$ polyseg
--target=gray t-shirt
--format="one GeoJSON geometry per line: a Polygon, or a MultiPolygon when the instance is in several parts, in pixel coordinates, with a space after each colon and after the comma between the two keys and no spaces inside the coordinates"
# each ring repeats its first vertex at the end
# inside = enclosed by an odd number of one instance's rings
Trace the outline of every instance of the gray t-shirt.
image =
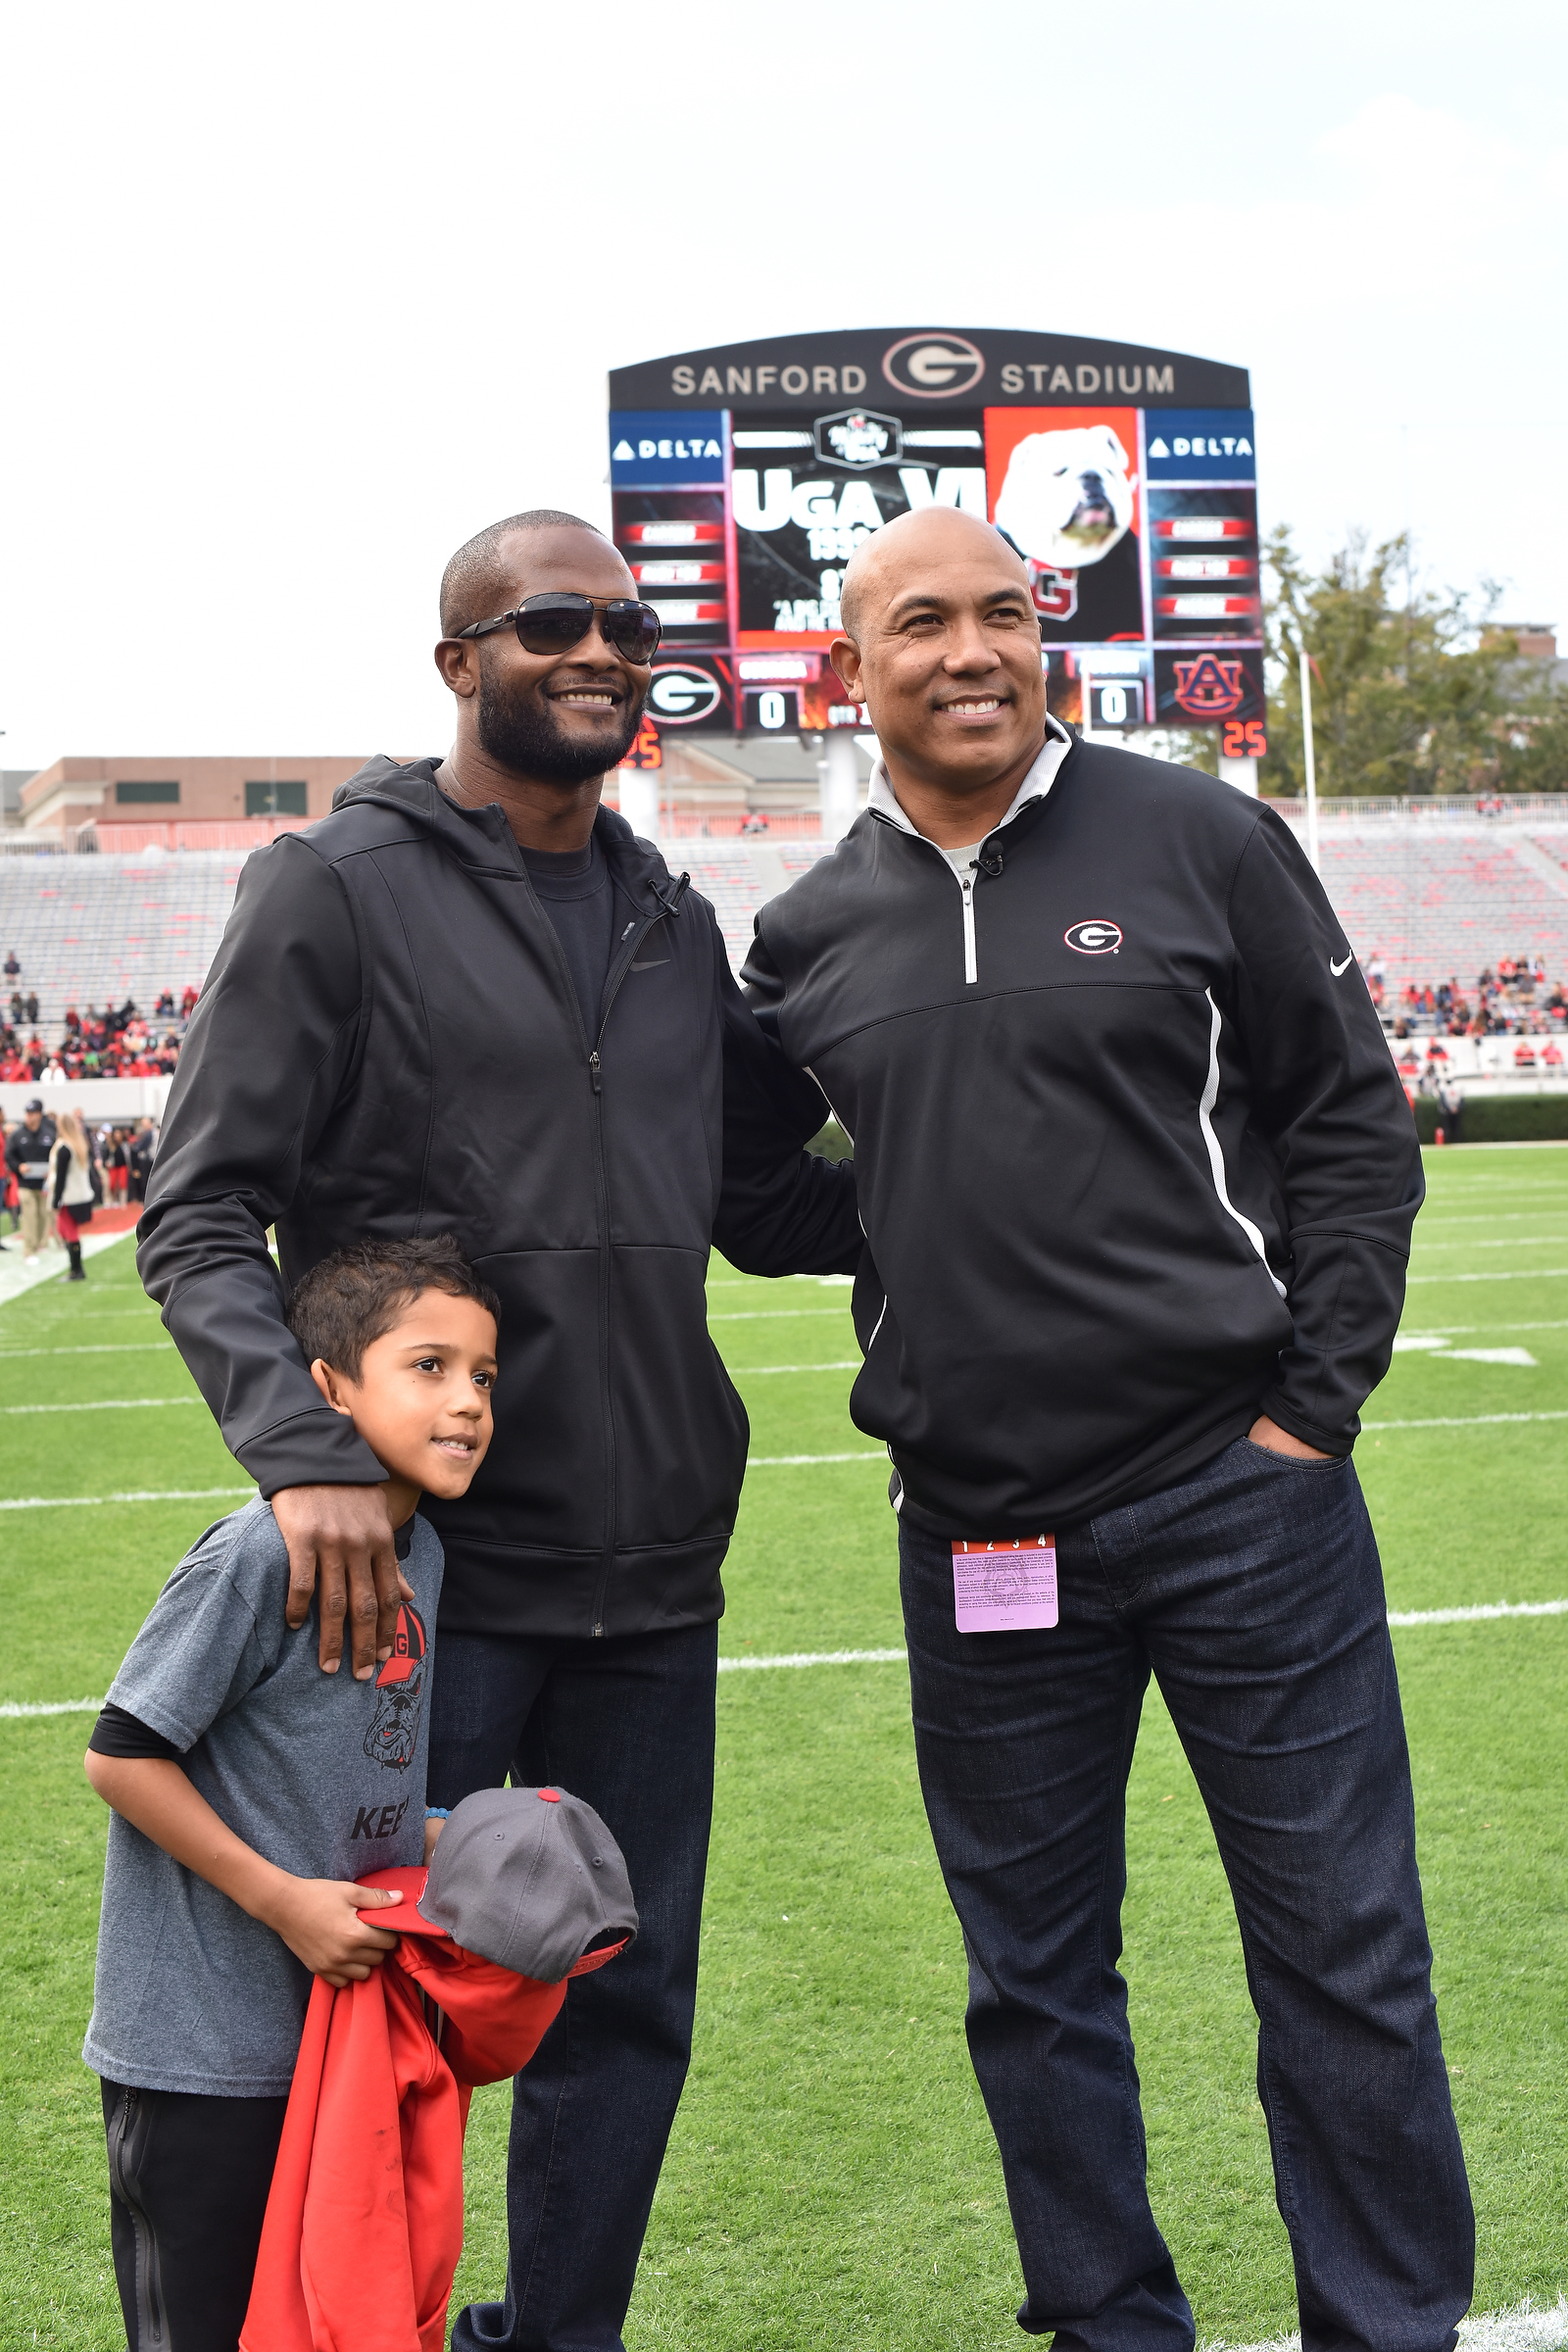
{"type": "MultiPolygon", "coordinates": [[[[433,1530],[416,1516],[403,1571],[416,1598],[400,1610],[395,1654],[370,1682],[318,1670],[317,1610],[297,1633],[286,1627],[287,1552],[269,1504],[259,1498],[208,1530],[170,1578],[115,1679],[108,1699],[176,1744],[192,1784],[245,1843],[295,1876],[354,1880],[376,1868],[422,1863],[429,1700],[443,1552],[433,1530]]],[[[116,1815],[111,1816],[93,2008],[82,2055],[100,2076],[144,2088],[274,2097],[289,2091],[312,1978],[279,1937],[116,1815]]]]}

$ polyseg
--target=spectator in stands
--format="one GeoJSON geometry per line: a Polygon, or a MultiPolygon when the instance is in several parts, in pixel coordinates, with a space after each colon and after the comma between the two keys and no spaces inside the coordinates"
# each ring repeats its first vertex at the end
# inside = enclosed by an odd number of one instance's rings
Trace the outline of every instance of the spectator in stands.
{"type": "Polygon", "coordinates": [[[166,988],[159,996],[155,1009],[156,1016],[160,1018],[172,1017],[174,1013],[174,1000],[172,991],[166,988]]]}
{"type": "Polygon", "coordinates": [[[57,1134],[55,1123],[45,1115],[43,1102],[36,1097],[26,1104],[23,1124],[13,1131],[6,1148],[6,1164],[19,1184],[22,1239],[26,1264],[36,1264],[53,1232],[53,1211],[48,1197],[49,1164],[57,1134]]]}
{"type": "Polygon", "coordinates": [[[24,1017],[29,1025],[35,1027],[39,1018],[39,1002],[35,992],[29,991],[24,1002],[24,1017]]]}
{"type": "Polygon", "coordinates": [[[62,1111],[58,1123],[58,1135],[50,1160],[51,1198],[58,1235],[66,1247],[70,1263],[69,1280],[75,1283],[85,1279],[80,1241],[81,1231],[91,1219],[97,1195],[90,1145],[78,1115],[73,1108],[62,1111]]]}
{"type": "Polygon", "coordinates": [[[198,992],[194,985],[187,984],[182,993],[179,1009],[181,1017],[188,1020],[198,1001],[198,992]]]}
{"type": "Polygon", "coordinates": [[[22,972],[22,966],[14,947],[9,950],[3,968],[4,977],[15,980],[22,972]]]}
{"type": "Polygon", "coordinates": [[[20,991],[13,989],[9,1004],[10,1015],[13,1026],[20,1025],[25,1017],[25,1003],[20,991]]]}
{"type": "Polygon", "coordinates": [[[366,1233],[446,1232],[478,1252],[504,1298],[494,1444],[470,1498],[427,1506],[447,1555],[430,1736],[430,1801],[446,1807],[535,1754],[612,1826],[637,1888],[645,1935],[605,1978],[581,1978],[514,2095],[509,2173],[510,2292],[456,2317],[453,2347],[615,2347],[688,2061],[712,1782],[718,1578],[746,1463],[746,1423],[706,1332],[705,1271],[710,1242],[752,1273],[849,1270],[860,1256],[853,1173],[804,1152],[828,1106],[768,1044],[734,986],[715,915],[600,798],[640,727],[658,632],[615,547],[590,525],[549,512],[497,524],[457,554],[443,583],[438,667],[457,704],[456,741],[446,760],[373,760],[336,794],[332,814],[251,855],[177,1072],[140,1235],[139,1269],[229,1441],[268,1497],[291,1554],[290,1622],[302,1624],[317,1591],[322,1654],[335,1656],[352,1578],[354,1671],[370,1678],[398,1603],[382,1472],[345,1421],[324,1409],[284,1322],[284,1290],[331,1250],[366,1233]]]}

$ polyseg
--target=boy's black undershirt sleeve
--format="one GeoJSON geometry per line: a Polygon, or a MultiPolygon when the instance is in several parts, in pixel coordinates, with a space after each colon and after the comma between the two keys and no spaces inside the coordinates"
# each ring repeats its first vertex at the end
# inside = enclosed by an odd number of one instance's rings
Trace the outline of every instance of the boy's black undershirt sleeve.
{"type": "Polygon", "coordinates": [[[106,1704],[97,1719],[88,1742],[89,1751],[117,1758],[166,1760],[183,1763],[184,1753],[172,1742],[127,1711],[114,1704],[106,1704]]]}

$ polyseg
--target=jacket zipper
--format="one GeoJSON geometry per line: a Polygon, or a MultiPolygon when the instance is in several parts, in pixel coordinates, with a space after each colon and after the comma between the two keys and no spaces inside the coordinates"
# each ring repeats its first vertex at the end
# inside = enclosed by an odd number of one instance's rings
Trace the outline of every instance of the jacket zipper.
{"type": "Polygon", "coordinates": [[[964,950],[964,976],[966,984],[977,983],[977,957],[973,896],[976,877],[975,868],[971,867],[967,875],[959,878],[962,897],[963,944],[964,950]]]}
{"type": "Polygon", "coordinates": [[[137,2328],[137,2352],[148,2352],[167,2343],[161,2294],[161,2280],[156,2240],[141,2205],[139,2171],[127,2155],[126,2142],[132,2137],[138,2117],[139,2093],[135,2086],[124,2086],[110,2142],[110,2165],[113,2184],[131,2219],[134,2242],[134,2288],[137,2328]]]}
{"type": "Polygon", "coordinates": [[[604,1638],[606,1599],[614,1557],[616,1531],[614,1513],[616,1452],[614,1419],[611,1396],[611,1351],[612,1271],[611,1218],[603,1125],[603,1065],[599,1050],[620,986],[648,933],[668,915],[678,912],[691,876],[683,872],[668,898],[660,897],[655,911],[644,918],[622,943],[608,979],[598,1030],[588,1052],[588,1067],[595,1107],[595,1153],[601,1226],[600,1284],[601,1386],[604,1402],[607,1488],[605,1547],[593,1610],[592,1638],[604,1638]]]}
{"type": "MultiPolygon", "coordinates": [[[[974,891],[980,869],[978,859],[966,875],[958,875],[949,858],[939,846],[911,829],[908,837],[923,843],[939,857],[949,872],[954,874],[960,890],[964,971],[965,984],[976,984],[978,979],[977,949],[974,908],[974,891]]],[[[880,817],[883,824],[890,821],[885,817],[880,817]]],[[[904,828],[889,826],[898,832],[904,828]]]]}

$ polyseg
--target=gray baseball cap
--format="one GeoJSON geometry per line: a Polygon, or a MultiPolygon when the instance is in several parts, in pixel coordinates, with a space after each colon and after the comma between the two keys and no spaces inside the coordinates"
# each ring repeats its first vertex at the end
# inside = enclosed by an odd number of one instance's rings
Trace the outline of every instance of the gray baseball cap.
{"type": "Polygon", "coordinates": [[[559,1788],[513,1788],[477,1790],[454,1808],[438,1839],[417,1912],[465,1949],[536,1981],[555,1984],[636,1936],[639,1922],[623,1858],[614,1839],[590,1805],[559,1788]]]}

